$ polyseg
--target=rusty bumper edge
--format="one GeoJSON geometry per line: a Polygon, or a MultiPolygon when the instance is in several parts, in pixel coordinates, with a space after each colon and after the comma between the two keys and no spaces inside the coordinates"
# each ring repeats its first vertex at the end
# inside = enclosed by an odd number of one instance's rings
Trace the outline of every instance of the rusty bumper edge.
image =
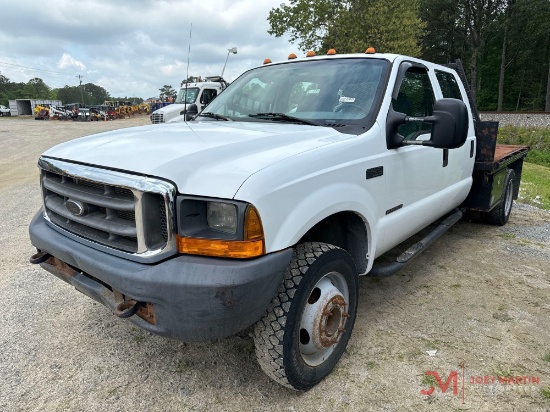
{"type": "Polygon", "coordinates": [[[134,315],[127,320],[153,333],[185,341],[204,341],[226,337],[245,329],[261,318],[282,280],[284,271],[292,258],[292,248],[258,258],[246,260],[235,260],[186,255],[179,255],[156,264],[142,264],[104,253],[68,238],[50,227],[41,214],[37,213],[30,225],[29,232],[32,244],[41,252],[46,252],[69,266],[49,264],[46,260],[41,266],[88,296],[110,308],[114,312],[122,294],[128,299],[150,303],[155,306],[156,324],[149,323],[134,315]]]}

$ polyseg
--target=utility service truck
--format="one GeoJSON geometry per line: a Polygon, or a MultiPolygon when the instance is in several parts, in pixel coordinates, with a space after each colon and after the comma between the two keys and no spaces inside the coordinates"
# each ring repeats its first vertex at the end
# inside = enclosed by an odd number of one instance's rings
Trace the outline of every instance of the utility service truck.
{"type": "Polygon", "coordinates": [[[153,111],[150,117],[153,124],[164,123],[186,120],[191,120],[222,91],[228,86],[227,82],[222,77],[217,76],[213,77],[207,77],[205,81],[199,81],[191,83],[187,83],[180,88],[174,103],[153,111]]]}
{"type": "MultiPolygon", "coordinates": [[[[465,211],[474,211],[490,224],[506,224],[519,188],[523,158],[529,148],[496,145],[497,123],[481,122],[469,94],[460,65],[443,66],[401,55],[374,53],[338,55],[332,50],[326,54],[266,63],[243,74],[193,120],[119,130],[81,138],[50,148],[38,159],[43,205],[30,224],[30,238],[37,251],[30,260],[148,332],[187,341],[205,341],[230,336],[252,327],[257,356],[262,369],[274,380],[295,390],[306,390],[325,378],[338,362],[350,338],[357,314],[359,277],[395,274],[458,220],[465,211]],[[425,228],[428,234],[389,263],[378,263],[377,258],[425,228]]],[[[180,89],[180,100],[188,112],[202,89],[198,84],[180,89]]]]}

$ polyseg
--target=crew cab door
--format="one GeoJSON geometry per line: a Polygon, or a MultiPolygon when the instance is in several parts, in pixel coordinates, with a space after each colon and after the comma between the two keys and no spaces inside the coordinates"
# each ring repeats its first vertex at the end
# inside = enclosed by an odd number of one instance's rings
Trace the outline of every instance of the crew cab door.
{"type": "Polygon", "coordinates": [[[212,88],[205,88],[202,92],[199,99],[199,112],[213,100],[217,96],[218,92],[216,89],[212,88]]]}
{"type": "MultiPolygon", "coordinates": [[[[388,149],[387,158],[386,197],[385,201],[386,219],[386,230],[384,244],[391,247],[406,239],[445,213],[444,192],[460,179],[455,170],[458,165],[458,159],[447,150],[417,145],[404,145],[393,149],[388,149]]],[[[436,99],[441,98],[439,89],[434,86],[435,78],[428,68],[422,65],[403,62],[393,91],[391,104],[394,111],[416,118],[431,116],[436,99]]],[[[399,134],[403,136],[405,141],[422,140],[429,140],[431,136],[431,125],[420,120],[403,123],[398,129],[399,134]]]]}

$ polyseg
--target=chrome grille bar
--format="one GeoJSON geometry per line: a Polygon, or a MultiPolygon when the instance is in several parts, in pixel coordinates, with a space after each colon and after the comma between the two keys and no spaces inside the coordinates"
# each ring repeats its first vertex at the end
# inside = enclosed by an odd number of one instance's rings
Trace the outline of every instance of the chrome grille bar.
{"type": "Polygon", "coordinates": [[[61,229],[86,241],[91,241],[91,245],[100,249],[111,248],[116,250],[115,254],[122,252],[135,260],[149,260],[153,257],[164,256],[175,253],[176,249],[174,233],[174,198],[176,193],[174,185],[159,179],[129,174],[90,166],[71,163],[43,157],[39,161],[46,219],[56,228],[61,229]]]}

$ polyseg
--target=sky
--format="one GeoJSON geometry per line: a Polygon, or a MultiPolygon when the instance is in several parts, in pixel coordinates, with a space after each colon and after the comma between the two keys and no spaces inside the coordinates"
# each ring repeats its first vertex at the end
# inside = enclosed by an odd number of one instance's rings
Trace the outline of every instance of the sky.
{"type": "Polygon", "coordinates": [[[78,85],[81,74],[83,83],[93,83],[103,87],[114,97],[153,97],[159,95],[159,89],[166,84],[177,89],[188,72],[190,76],[220,76],[230,48],[237,47],[237,54],[229,54],[223,78],[230,82],[246,70],[262,64],[264,59],[285,60],[289,53],[303,54],[285,38],[276,38],[268,34],[267,16],[271,9],[280,5],[284,0],[109,0],[56,0],[52,2],[37,2],[33,0],[4,1],[0,11],[0,73],[13,82],[25,82],[36,77],[42,78],[47,85],[53,88],[78,85]],[[188,55],[190,63],[187,68],[188,55]]]}

